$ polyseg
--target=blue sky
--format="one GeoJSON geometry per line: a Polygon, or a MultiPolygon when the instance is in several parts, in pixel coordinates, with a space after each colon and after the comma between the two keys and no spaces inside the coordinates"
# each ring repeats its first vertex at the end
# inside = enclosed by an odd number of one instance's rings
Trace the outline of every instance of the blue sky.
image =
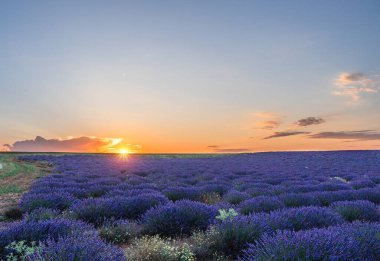
{"type": "Polygon", "coordinates": [[[147,152],[184,151],[198,152],[234,149],[254,151],[273,150],[375,148],[380,142],[373,136],[369,139],[311,138],[307,136],[324,132],[346,132],[372,130],[364,136],[375,135],[380,129],[380,96],[379,92],[380,58],[380,1],[359,1],[2,1],[0,5],[0,142],[9,144],[38,136],[50,139],[70,139],[74,137],[122,138],[126,146],[139,145],[147,152]],[[320,124],[313,124],[301,129],[293,123],[308,117],[318,117],[325,121],[320,124]],[[263,139],[276,133],[305,132],[274,139],[263,139]],[[269,129],[264,126],[267,121],[278,122],[269,129]]]}

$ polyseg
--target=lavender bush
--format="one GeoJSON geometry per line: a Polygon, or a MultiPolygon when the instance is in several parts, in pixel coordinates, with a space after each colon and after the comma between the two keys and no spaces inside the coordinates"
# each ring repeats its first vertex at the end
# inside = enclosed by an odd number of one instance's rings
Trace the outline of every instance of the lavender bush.
{"type": "Polygon", "coordinates": [[[356,201],[340,201],[334,203],[330,206],[346,220],[350,222],[357,220],[366,221],[380,221],[380,215],[379,208],[373,203],[369,201],[361,200],[356,201]]]}
{"type": "Polygon", "coordinates": [[[60,237],[56,240],[49,239],[42,244],[40,251],[28,257],[28,260],[33,261],[39,261],[43,260],[50,261],[86,261],[90,260],[95,261],[126,261],[127,259],[123,252],[120,248],[105,243],[97,237],[91,236],[85,237],[76,235],[72,235],[67,237],[60,237]]]}
{"type": "Polygon", "coordinates": [[[273,236],[268,234],[263,236],[258,244],[251,244],[249,248],[244,252],[239,260],[244,261],[284,260],[345,260],[368,261],[380,260],[380,224],[358,223],[353,223],[322,229],[315,229],[304,231],[295,232],[289,231],[279,231],[273,236]]]}
{"type": "Polygon", "coordinates": [[[245,215],[252,214],[250,213],[268,212],[279,209],[284,208],[285,206],[278,198],[274,197],[263,196],[259,196],[254,198],[247,200],[243,202],[239,205],[239,212],[245,215]]]}
{"type": "Polygon", "coordinates": [[[217,214],[217,209],[202,203],[186,200],[182,200],[174,203],[162,206],[149,210],[142,218],[143,225],[147,233],[152,234],[157,234],[165,236],[172,236],[180,234],[188,235],[195,230],[205,230],[214,220],[217,214]]]}
{"type": "MultiPolygon", "coordinates": [[[[158,235],[173,237],[181,236],[183,241],[194,242],[188,245],[198,259],[236,258],[248,247],[245,257],[256,258],[261,241],[270,246],[271,239],[283,234],[282,238],[294,238],[294,245],[289,248],[289,260],[307,259],[336,260],[347,258],[351,260],[378,260],[376,254],[378,242],[369,229],[377,224],[359,225],[353,220],[378,221],[377,207],[380,203],[379,151],[351,151],[347,152],[324,152],[260,153],[240,155],[200,156],[146,155],[142,156],[130,155],[126,161],[114,155],[21,155],[20,160],[48,162],[53,168],[51,174],[36,180],[24,195],[20,205],[23,221],[0,226],[0,239],[3,258],[5,254],[5,247],[14,242],[24,241],[27,249],[33,241],[44,246],[44,258],[69,259],[65,251],[77,252],[79,260],[88,258],[88,254],[98,258],[115,258],[103,254],[109,251],[119,251],[101,242],[96,230],[90,224],[94,224],[105,241],[116,244],[131,240],[144,243],[144,250],[155,246],[154,240],[138,241],[145,236],[154,237],[158,235]],[[346,239],[356,243],[362,254],[353,253],[340,256],[339,247],[346,239]],[[219,210],[235,209],[231,218],[218,219],[219,210]],[[319,257],[311,245],[321,242],[322,253],[319,257]],[[94,244],[93,249],[84,243],[89,236],[94,244]],[[323,239],[322,233],[333,234],[328,242],[323,239]],[[78,249],[70,248],[70,243],[78,242],[78,249]],[[346,232],[351,237],[345,237],[344,232],[336,232],[333,227],[346,232]],[[338,252],[332,251],[334,241],[337,245],[338,252]],[[301,239],[304,235],[306,244],[302,244],[301,239]],[[361,232],[353,235],[354,228],[361,232]],[[64,252],[56,252],[59,246],[64,252]]],[[[278,248],[273,248],[273,259],[286,257],[287,245],[278,238],[278,248]]],[[[173,247],[164,239],[166,247],[173,247]]]]}

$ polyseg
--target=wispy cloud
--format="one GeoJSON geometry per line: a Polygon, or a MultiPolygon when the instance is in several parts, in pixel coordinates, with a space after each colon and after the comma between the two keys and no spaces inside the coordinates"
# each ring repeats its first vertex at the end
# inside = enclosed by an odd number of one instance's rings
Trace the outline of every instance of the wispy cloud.
{"type": "Polygon", "coordinates": [[[275,114],[270,112],[258,112],[254,114],[257,118],[261,119],[261,120],[256,122],[255,124],[257,128],[268,130],[272,130],[273,129],[278,128],[281,123],[279,118],[278,115],[275,114]]]}
{"type": "Polygon", "coordinates": [[[335,79],[335,83],[336,89],[332,94],[340,96],[345,96],[349,98],[351,102],[359,102],[362,93],[377,93],[380,89],[380,81],[376,77],[372,77],[366,74],[357,72],[355,73],[342,73],[335,79]]]}
{"type": "Polygon", "coordinates": [[[210,148],[219,148],[221,146],[215,145],[210,145],[206,147],[210,148]]]}
{"type": "Polygon", "coordinates": [[[373,130],[361,130],[357,131],[348,131],[328,132],[322,132],[315,134],[309,135],[310,138],[319,139],[336,139],[357,140],[380,140],[380,133],[377,132],[373,130]]]}
{"type": "Polygon", "coordinates": [[[312,125],[316,125],[321,124],[325,122],[325,120],[319,117],[309,117],[301,119],[296,122],[296,125],[304,127],[307,126],[312,125]]]}
{"type": "Polygon", "coordinates": [[[251,150],[244,148],[228,148],[224,149],[216,149],[213,151],[220,153],[239,153],[250,152],[251,150]]]}
{"type": "Polygon", "coordinates": [[[282,132],[276,132],[273,134],[264,138],[265,139],[269,139],[283,137],[298,135],[305,134],[309,134],[309,132],[297,131],[286,131],[282,132]]]}
{"type": "Polygon", "coordinates": [[[85,136],[81,137],[72,137],[64,139],[46,139],[38,135],[34,140],[27,140],[17,141],[11,145],[4,145],[9,151],[20,152],[116,152],[118,148],[125,147],[129,148],[131,151],[135,151],[139,149],[139,145],[124,144],[122,139],[118,138],[89,137],[85,136]]]}

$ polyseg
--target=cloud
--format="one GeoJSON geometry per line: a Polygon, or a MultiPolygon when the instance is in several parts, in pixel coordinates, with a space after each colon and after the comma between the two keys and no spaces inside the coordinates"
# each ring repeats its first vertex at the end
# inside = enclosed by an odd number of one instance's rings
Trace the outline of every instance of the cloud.
{"type": "Polygon", "coordinates": [[[237,153],[250,152],[251,150],[244,148],[228,148],[226,149],[217,149],[213,150],[216,152],[223,153],[237,153]]]}
{"type": "Polygon", "coordinates": [[[361,73],[355,72],[357,73],[342,73],[335,79],[335,83],[336,89],[332,94],[340,96],[345,96],[350,98],[351,102],[359,102],[362,93],[377,93],[380,89],[380,81],[374,77],[361,73]]]}
{"type": "Polygon", "coordinates": [[[214,152],[219,153],[238,153],[249,152],[252,151],[246,148],[222,148],[221,146],[217,145],[209,145],[208,148],[213,149],[214,152]]]}
{"type": "Polygon", "coordinates": [[[321,124],[325,122],[325,120],[319,117],[309,117],[301,119],[296,122],[296,125],[304,127],[304,126],[315,125],[321,124]]]}
{"type": "Polygon", "coordinates": [[[268,139],[275,138],[291,136],[303,134],[309,134],[309,132],[295,131],[285,131],[283,132],[276,132],[273,134],[269,136],[264,138],[264,139],[268,139]]]}
{"type": "Polygon", "coordinates": [[[4,144],[3,147],[0,147],[0,152],[5,152],[10,151],[10,147],[12,147],[8,144],[4,144]]]}
{"type": "Polygon", "coordinates": [[[256,126],[261,129],[271,130],[276,128],[279,127],[280,123],[281,122],[277,121],[271,120],[273,121],[264,121],[256,122],[256,126]]]}
{"type": "Polygon", "coordinates": [[[122,139],[118,138],[89,137],[88,136],[78,137],[72,137],[65,139],[46,139],[38,135],[34,140],[28,140],[16,141],[13,145],[8,145],[8,150],[16,152],[84,152],[115,152],[122,147],[126,147],[133,151],[140,147],[137,145],[123,144],[122,139]]]}
{"type": "Polygon", "coordinates": [[[281,123],[278,116],[276,114],[269,112],[258,112],[254,114],[256,117],[261,119],[262,120],[255,123],[256,127],[261,129],[270,130],[277,128],[278,128],[281,123]]]}
{"type": "Polygon", "coordinates": [[[349,131],[329,132],[321,132],[316,134],[310,135],[309,136],[310,138],[319,139],[337,139],[358,140],[380,140],[380,133],[377,132],[373,130],[360,130],[358,131],[349,131]]]}

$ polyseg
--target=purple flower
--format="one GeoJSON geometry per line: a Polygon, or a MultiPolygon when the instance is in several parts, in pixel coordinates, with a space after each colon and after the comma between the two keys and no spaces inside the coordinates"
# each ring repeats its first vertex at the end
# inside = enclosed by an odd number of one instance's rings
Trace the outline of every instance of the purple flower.
{"type": "Polygon", "coordinates": [[[161,206],[150,210],[143,216],[142,221],[145,228],[149,234],[159,234],[165,236],[171,236],[181,234],[189,235],[196,230],[205,230],[210,225],[217,215],[217,209],[202,203],[186,200],[181,200],[174,203],[161,206]]]}
{"type": "Polygon", "coordinates": [[[356,222],[358,223],[347,224],[321,229],[314,229],[296,232],[288,231],[279,231],[274,235],[267,234],[262,237],[259,242],[255,244],[251,244],[249,248],[243,252],[242,256],[239,260],[243,261],[280,260],[345,260],[368,261],[380,259],[380,225],[375,223],[372,224],[356,222]]]}

